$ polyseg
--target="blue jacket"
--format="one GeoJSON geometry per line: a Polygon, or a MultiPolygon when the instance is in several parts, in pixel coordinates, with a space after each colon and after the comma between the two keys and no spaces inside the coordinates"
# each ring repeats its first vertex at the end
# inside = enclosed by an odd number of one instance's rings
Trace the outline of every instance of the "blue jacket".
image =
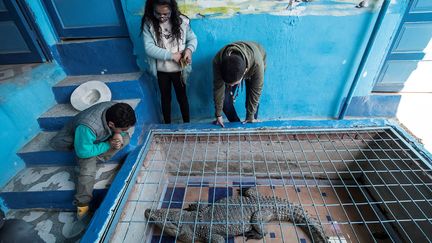
{"type": "MultiPolygon", "coordinates": [[[[144,48],[147,55],[147,60],[151,74],[157,77],[157,67],[156,60],[172,60],[172,53],[165,49],[158,46],[155,32],[153,26],[149,21],[144,24],[143,32],[144,48]]],[[[182,40],[186,48],[190,49],[192,53],[196,50],[197,46],[197,40],[196,36],[192,30],[190,26],[190,20],[186,17],[181,15],[182,21],[181,27],[182,31],[182,40]]],[[[183,79],[185,83],[192,69],[190,64],[182,72],[183,79]]]]}

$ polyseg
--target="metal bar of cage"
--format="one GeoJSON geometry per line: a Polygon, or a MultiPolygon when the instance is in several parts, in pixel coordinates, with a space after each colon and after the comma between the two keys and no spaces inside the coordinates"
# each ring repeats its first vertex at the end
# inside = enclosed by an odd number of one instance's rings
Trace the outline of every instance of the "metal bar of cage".
{"type": "MultiPolygon", "coordinates": [[[[348,223],[351,228],[352,231],[358,240],[358,236],[349,219],[349,218],[348,214],[343,206],[342,207],[342,209],[349,222],[348,223]]],[[[339,205],[342,205],[342,201],[338,195],[337,191],[335,189],[331,180],[329,180],[332,189],[333,189],[339,203],[339,205]]],[[[328,179],[328,175],[322,164],[323,163],[319,163],[327,177],[328,179]]],[[[314,179],[316,183],[320,194],[322,195],[322,193],[320,189],[319,188],[318,183],[315,179],[315,176],[314,179]]],[[[322,145],[319,141],[319,137],[317,137],[317,139],[319,143],[321,148],[323,148],[323,151],[326,151],[325,150],[322,145]]],[[[311,146],[314,152],[315,154],[316,152],[314,146],[311,146]]],[[[312,143],[309,138],[307,135],[307,137],[309,142],[312,143]]],[[[324,205],[326,205],[325,198],[324,201],[324,205]]],[[[338,234],[338,239],[341,240],[339,236],[338,234]]],[[[318,159],[319,161],[319,158],[318,159]]]]}
{"type": "MultiPolygon", "coordinates": [[[[358,187],[366,199],[367,203],[367,205],[372,205],[371,199],[368,195],[367,191],[363,190],[364,187],[357,182],[357,180],[355,180],[358,187]]],[[[392,240],[394,242],[393,238],[396,238],[398,241],[398,237],[397,234],[393,233],[395,231],[391,228],[387,227],[384,225],[383,225],[384,229],[386,232],[388,234],[392,236],[393,236],[392,240]]],[[[383,224],[383,221],[381,218],[381,214],[377,208],[372,206],[372,209],[379,220],[380,223],[383,224]]],[[[355,159],[354,160],[355,162],[358,166],[362,172],[362,174],[365,174],[364,170],[362,168],[355,159]]],[[[351,136],[350,138],[352,142],[353,141],[354,143],[354,141],[351,136]]],[[[368,227],[371,235],[373,235],[373,234],[368,227]]],[[[352,154],[351,151],[350,153],[353,158],[355,158],[352,154]]],[[[363,219],[363,217],[362,216],[363,221],[365,222],[367,221],[363,219]]],[[[344,147],[346,148],[346,146],[343,142],[344,147]]],[[[360,148],[359,147],[359,151],[362,152],[360,148]]],[[[361,216],[361,212],[359,210],[359,212],[361,216]]],[[[369,161],[366,159],[367,162],[371,162],[369,161]]],[[[348,148],[347,151],[349,151],[348,148]]],[[[374,241],[376,241],[375,238],[374,241]]],[[[372,187],[374,186],[373,184],[372,187]]]]}
{"type": "MultiPolygon", "coordinates": [[[[408,237],[408,241],[412,241],[409,236],[409,235],[401,224],[402,220],[398,219],[400,220],[391,221],[393,220],[382,221],[385,222],[396,222],[405,233],[408,237]]],[[[398,201],[397,196],[392,193],[392,191],[387,184],[382,184],[381,186],[385,187],[391,192],[393,197],[396,198],[396,202],[400,204],[399,199],[398,201]]],[[[389,203],[381,196],[383,195],[379,194],[378,195],[383,203],[381,205],[388,207],[387,204],[389,203]]],[[[368,180],[372,185],[374,184],[370,178],[369,179],[368,173],[363,173],[368,180]]],[[[370,151],[376,155],[375,150],[370,147],[369,144],[370,143],[365,143],[369,148],[370,151]]],[[[393,217],[397,219],[396,215],[390,210],[389,210],[393,217]]],[[[377,173],[378,177],[380,177],[381,180],[384,181],[379,173],[377,173]]],[[[417,224],[415,220],[410,216],[412,221],[416,224],[417,224]]],[[[377,191],[375,184],[372,188],[376,190],[377,191]]],[[[406,211],[408,215],[410,213],[403,207],[405,211],[406,211]]],[[[372,167],[374,166],[372,165],[374,164],[370,163],[372,167]]],[[[356,143],[354,140],[352,141],[355,143],[356,143]]],[[[425,237],[427,238],[426,234],[425,237]]]]}
{"type": "MultiPolygon", "coordinates": [[[[347,191],[350,196],[350,198],[354,198],[351,194],[351,192],[346,188],[348,188],[343,178],[340,174],[330,156],[323,146],[322,148],[325,153],[327,158],[330,163],[331,164],[343,185],[343,188],[347,191]]],[[[333,143],[332,146],[333,146],[335,151],[337,152],[340,157],[343,164],[348,167],[345,161],[337,148],[336,148],[333,143]]],[[[364,216],[362,215],[361,211],[358,207],[354,201],[354,204],[363,222],[365,222],[364,216]]],[[[368,225],[366,223],[366,227],[369,233],[372,235],[372,232],[368,225]]],[[[353,178],[355,178],[351,171],[348,171],[353,178]]],[[[357,181],[358,180],[353,180],[356,182],[357,186],[360,186],[357,181]]],[[[330,142],[330,138],[327,133],[326,135],[330,142]]],[[[322,165],[323,171],[326,171],[324,167],[322,165]]],[[[358,224],[362,222],[360,222],[353,222],[358,224]]],[[[335,194],[337,195],[337,193],[335,190],[335,194]]],[[[376,242],[375,238],[374,240],[373,238],[374,242],[376,242]]],[[[337,199],[340,201],[340,198],[337,199]]],[[[347,151],[349,151],[348,148],[347,151]]]]}
{"type": "MultiPolygon", "coordinates": [[[[400,186],[400,187],[408,196],[413,204],[417,206],[417,208],[421,211],[423,215],[427,218],[427,216],[425,212],[418,206],[417,202],[414,202],[413,198],[411,197],[410,193],[407,192],[403,186],[400,186]]],[[[408,210],[406,210],[402,203],[399,202],[400,206],[401,204],[402,206],[406,212],[417,226],[420,230],[423,235],[424,235],[427,240],[428,236],[413,218],[411,214],[408,210]]],[[[389,173],[398,183],[400,185],[399,180],[392,174],[394,173],[389,173]]],[[[411,179],[407,176],[404,174],[407,179],[412,183],[413,183],[411,179]]],[[[384,180],[380,175],[380,173],[377,173],[378,176],[384,181],[384,180]]],[[[393,196],[396,197],[392,191],[390,188],[388,188],[390,192],[392,192],[393,196]]],[[[387,152],[383,149],[381,150],[388,156],[387,152]]],[[[421,191],[416,188],[420,193],[423,197],[424,196],[421,192],[421,191]]],[[[386,169],[388,169],[386,165],[384,164],[383,164],[386,169]]],[[[385,139],[381,139],[385,142],[387,141],[385,139]]],[[[376,144],[380,147],[381,147],[378,143],[376,144]]],[[[431,206],[430,202],[429,205],[430,206],[431,206]]],[[[395,164],[396,166],[398,165],[396,164],[395,164]]]]}
{"type": "MultiPolygon", "coordinates": [[[[201,200],[202,190],[203,186],[205,171],[205,164],[201,167],[203,167],[201,177],[200,189],[199,198],[199,203],[201,200]]],[[[205,152],[204,159],[204,163],[206,163],[206,159],[208,155],[208,145],[210,140],[209,133],[207,136],[207,140],[205,152]]],[[[195,223],[193,232],[194,232],[193,240],[195,239],[196,225],[195,223]]],[[[195,222],[199,221],[198,220],[198,213],[195,218],[195,222]]]]}
{"type": "MultiPolygon", "coordinates": [[[[375,238],[376,230],[383,230],[394,243],[403,239],[413,242],[414,238],[404,227],[405,223],[411,225],[425,239],[431,240],[426,231],[425,224],[431,224],[432,217],[423,206],[432,206],[432,191],[431,168],[427,160],[418,153],[395,131],[389,127],[373,128],[331,129],[261,130],[223,131],[155,131],[152,136],[152,142],[159,140],[164,143],[157,148],[162,155],[164,161],[155,161],[156,152],[149,158],[149,167],[141,180],[145,186],[153,172],[171,176],[166,182],[162,175],[152,183],[161,193],[160,199],[140,200],[151,204],[151,208],[158,208],[163,204],[167,204],[167,210],[173,210],[170,205],[187,203],[186,194],[191,188],[190,180],[200,180],[198,206],[207,206],[216,201],[216,188],[223,188],[226,194],[236,186],[229,184],[238,177],[240,190],[244,185],[241,178],[259,178],[257,188],[265,187],[274,198],[277,194],[274,185],[281,183],[285,196],[289,200],[288,186],[294,188],[295,198],[302,207],[310,207],[319,224],[326,228],[337,241],[344,242],[338,225],[341,225],[358,239],[364,234],[364,230],[359,231],[358,225],[364,225],[368,239],[377,242],[375,238]],[[202,203],[201,198],[205,183],[213,187],[212,202],[202,203]],[[173,201],[176,187],[185,187],[182,202],[173,201]],[[333,192],[336,202],[331,202],[323,196],[323,189],[333,192]],[[199,153],[203,154],[203,161],[198,171],[193,168],[199,153]],[[296,188],[305,188],[305,196],[313,203],[302,203],[302,197],[296,188]],[[294,156],[294,163],[298,168],[292,172],[287,155],[294,156]],[[170,168],[169,164],[175,164],[173,153],[180,153],[180,160],[176,166],[170,168]],[[329,222],[323,222],[319,212],[325,212],[330,218],[329,222]],[[342,216],[336,216],[337,220],[333,220],[332,210],[339,209],[342,216]],[[397,204],[404,216],[400,216],[391,209],[397,204]],[[366,216],[362,210],[365,206],[371,214],[366,216]],[[172,188],[171,195],[164,195],[168,187],[172,188]],[[341,197],[340,192],[347,195],[351,201],[341,197]],[[152,163],[161,163],[161,165],[152,169],[152,163]],[[251,171],[243,170],[243,166],[251,166],[251,171]],[[411,196],[406,188],[411,188],[415,194],[411,196]],[[215,170],[213,174],[207,170],[207,166],[215,170]],[[399,195],[391,189],[399,187],[399,195]],[[180,151],[172,151],[180,145],[180,151]],[[350,218],[353,212],[358,218],[350,218]],[[357,193],[362,199],[355,199],[357,193]],[[232,170],[238,165],[239,171],[232,170]],[[410,211],[416,209],[414,214],[410,211]],[[278,157],[276,153],[283,155],[278,157]]],[[[182,209],[180,215],[180,223],[193,223],[194,241],[198,224],[209,223],[211,232],[216,222],[198,222],[197,218],[191,222],[184,221],[182,209]]],[[[287,242],[283,226],[286,222],[277,221],[282,242],[287,242]]],[[[229,208],[226,204],[226,228],[235,223],[228,220],[229,208]]],[[[298,240],[300,236],[297,228],[300,224],[293,222],[293,228],[298,240]]],[[[144,231],[151,233],[150,222],[146,220],[144,231]]],[[[163,221],[163,228],[167,221],[167,214],[163,221]]],[[[260,222],[262,228],[268,223],[260,222]]],[[[159,237],[159,242],[163,242],[163,238],[159,237]]],[[[244,204],[240,200],[239,207],[244,204]]],[[[258,200],[258,207],[262,206],[258,200]]],[[[241,222],[244,229],[245,222],[241,222]]],[[[227,231],[225,237],[229,236],[227,231]]]]}
{"type": "MultiPolygon", "coordinates": [[[[157,203],[158,203],[157,207],[160,207],[162,203],[161,200],[163,200],[162,197],[159,201],[153,200],[152,203],[152,208],[154,208],[154,204],[157,203]]],[[[171,135],[171,138],[169,144],[168,151],[168,155],[171,150],[172,143],[173,141],[173,136],[175,135],[171,135]]],[[[145,220],[145,225],[144,232],[147,232],[148,228],[150,227],[149,224],[150,221],[148,219],[146,222],[145,220]]],[[[165,163],[165,164],[162,171],[163,174],[166,171],[168,156],[166,156],[165,163]]],[[[161,184],[163,178],[161,177],[159,178],[158,187],[156,188],[160,188],[162,184],[162,182],[161,184]]],[[[150,173],[146,173],[146,178],[145,176],[144,183],[147,180],[149,175],[151,175],[152,171],[148,172],[150,173]]],[[[161,198],[162,196],[165,193],[161,193],[161,198]]],[[[166,190],[166,188],[162,190],[165,192],[166,190]]],[[[153,231],[150,231],[150,235],[152,232],[153,231]]],[[[153,137],[154,139],[154,134],[153,137]]]]}
{"type": "MultiPolygon", "coordinates": [[[[312,200],[312,205],[315,205],[315,203],[311,192],[310,191],[309,187],[307,185],[304,174],[302,170],[302,166],[300,165],[299,167],[301,176],[304,181],[306,189],[308,190],[309,195],[312,200]]],[[[298,140],[298,136],[294,136],[295,140],[299,145],[302,152],[303,155],[304,153],[301,144],[298,140]]],[[[299,162],[299,160],[294,150],[293,152],[294,156],[297,162],[298,164],[299,162]]],[[[290,139],[288,139],[288,143],[289,143],[291,148],[293,148],[292,144],[290,139]]],[[[315,206],[314,207],[315,212],[318,216],[319,214],[315,206]]],[[[300,206],[302,206],[300,196],[298,196],[299,198],[300,206]]],[[[319,216],[316,217],[319,219],[321,226],[322,224],[322,223],[319,216]]],[[[335,233],[336,233],[336,228],[335,230],[334,226],[332,227],[335,233]]],[[[327,207],[326,208],[327,211],[330,215],[330,213],[327,207]]],[[[310,226],[308,225],[309,230],[310,230],[310,226]]],[[[306,160],[306,155],[305,157],[305,162],[306,160]]],[[[297,191],[296,189],[296,193],[298,194],[297,191]]]]}

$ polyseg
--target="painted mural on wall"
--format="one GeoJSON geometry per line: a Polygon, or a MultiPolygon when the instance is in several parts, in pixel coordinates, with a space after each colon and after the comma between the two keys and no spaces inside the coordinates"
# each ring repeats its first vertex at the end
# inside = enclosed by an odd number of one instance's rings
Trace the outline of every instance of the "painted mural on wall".
{"type": "Polygon", "coordinates": [[[218,18],[229,17],[240,14],[257,14],[266,13],[275,15],[288,16],[292,15],[296,16],[307,15],[324,15],[343,16],[359,14],[365,11],[372,11],[381,5],[382,0],[177,0],[182,13],[186,14],[189,18],[218,18]]]}

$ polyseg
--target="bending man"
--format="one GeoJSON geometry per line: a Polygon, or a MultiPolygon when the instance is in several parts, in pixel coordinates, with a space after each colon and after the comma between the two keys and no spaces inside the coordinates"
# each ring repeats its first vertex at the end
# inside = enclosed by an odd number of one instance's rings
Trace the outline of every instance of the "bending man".
{"type": "Polygon", "coordinates": [[[239,41],[230,44],[222,48],[216,55],[213,60],[213,74],[214,76],[213,85],[216,121],[213,123],[224,127],[224,123],[222,115],[222,110],[230,122],[239,122],[240,120],[235,109],[234,104],[235,100],[242,85],[246,85],[246,118],[243,123],[255,122],[257,121],[259,102],[263,87],[266,55],[265,51],[262,46],[254,42],[248,42],[239,41]]]}

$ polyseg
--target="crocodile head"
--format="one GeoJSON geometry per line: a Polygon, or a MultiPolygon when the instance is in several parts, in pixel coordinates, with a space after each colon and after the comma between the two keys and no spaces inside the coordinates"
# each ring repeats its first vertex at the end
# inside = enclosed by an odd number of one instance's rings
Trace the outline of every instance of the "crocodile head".
{"type": "Polygon", "coordinates": [[[190,212],[181,211],[177,211],[164,209],[150,210],[152,209],[146,209],[144,214],[151,224],[152,223],[162,230],[163,228],[163,233],[170,236],[175,237],[180,240],[186,242],[191,242],[193,238],[193,224],[185,224],[184,222],[190,212]],[[180,217],[182,217],[182,222],[180,222],[180,217]]]}

